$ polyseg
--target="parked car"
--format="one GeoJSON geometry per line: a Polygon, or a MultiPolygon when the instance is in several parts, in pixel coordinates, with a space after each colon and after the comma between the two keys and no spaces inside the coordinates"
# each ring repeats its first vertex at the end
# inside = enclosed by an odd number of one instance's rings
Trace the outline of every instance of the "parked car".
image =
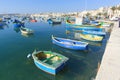
{"type": "Polygon", "coordinates": [[[113,17],[109,19],[113,21],[118,21],[119,18],[117,17],[113,17]]]}

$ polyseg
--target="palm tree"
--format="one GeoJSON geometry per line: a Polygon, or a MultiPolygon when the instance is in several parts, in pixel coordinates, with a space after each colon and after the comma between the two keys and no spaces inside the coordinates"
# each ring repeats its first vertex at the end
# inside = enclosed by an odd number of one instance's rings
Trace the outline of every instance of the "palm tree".
{"type": "Polygon", "coordinates": [[[112,8],[111,6],[111,9],[113,12],[114,15],[114,11],[116,10],[116,8],[114,5],[112,8]]]}
{"type": "Polygon", "coordinates": [[[97,12],[97,16],[101,17],[102,13],[99,12],[98,14],[97,12]]]}
{"type": "Polygon", "coordinates": [[[120,6],[119,6],[117,8],[120,12],[120,6]]]}
{"type": "Polygon", "coordinates": [[[102,14],[106,19],[108,15],[106,11],[105,13],[102,14]]]}
{"type": "Polygon", "coordinates": [[[90,16],[91,14],[89,12],[85,15],[87,16],[90,16]]]}
{"type": "Polygon", "coordinates": [[[100,16],[103,14],[101,13],[96,14],[100,16]]]}

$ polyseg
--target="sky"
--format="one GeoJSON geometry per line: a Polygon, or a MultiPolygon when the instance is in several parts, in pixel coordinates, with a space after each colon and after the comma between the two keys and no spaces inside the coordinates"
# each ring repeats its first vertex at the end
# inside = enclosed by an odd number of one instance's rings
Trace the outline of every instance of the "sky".
{"type": "Polygon", "coordinates": [[[120,4],[120,0],[0,0],[0,14],[9,13],[40,13],[44,12],[42,13],[47,12],[79,12],[85,10],[90,10],[97,9],[101,7],[113,6],[116,5],[120,4]]]}

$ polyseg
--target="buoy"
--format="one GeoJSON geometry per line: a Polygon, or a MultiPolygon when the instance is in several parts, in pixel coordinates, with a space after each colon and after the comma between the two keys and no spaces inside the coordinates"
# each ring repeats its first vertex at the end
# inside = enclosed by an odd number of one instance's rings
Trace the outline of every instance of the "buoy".
{"type": "Polygon", "coordinates": [[[31,56],[31,54],[29,54],[28,53],[27,58],[30,58],[31,56]]]}

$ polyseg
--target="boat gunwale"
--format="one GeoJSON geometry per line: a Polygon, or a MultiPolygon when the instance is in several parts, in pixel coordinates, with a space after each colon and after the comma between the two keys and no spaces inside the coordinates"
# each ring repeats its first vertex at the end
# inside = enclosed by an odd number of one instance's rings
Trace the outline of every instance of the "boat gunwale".
{"type": "Polygon", "coordinates": [[[34,60],[35,61],[36,61],[42,65],[43,65],[48,68],[55,69],[59,67],[60,65],[61,67],[61,63],[62,64],[69,60],[70,59],[60,54],[55,53],[55,52],[52,53],[56,55],[57,54],[57,55],[62,57],[61,62],[58,63],[60,64],[55,65],[51,65],[44,62],[38,59],[37,58],[35,55],[36,54],[42,51],[37,51],[36,53],[35,50],[32,54],[32,56],[34,60]],[[64,59],[64,60],[63,61],[63,59],[64,59]]]}
{"type": "MultiPolygon", "coordinates": [[[[88,43],[80,41],[73,40],[69,39],[61,38],[57,38],[60,39],[71,41],[72,42],[68,42],[72,44],[68,44],[66,45],[77,46],[87,46],[88,44],[88,43]],[[81,44],[76,44],[78,43],[74,44],[73,43],[75,42],[79,42],[81,44]]],[[[59,43],[63,44],[67,44],[66,43],[61,41],[61,42],[55,39],[56,38],[58,37],[53,37],[52,35],[52,39],[59,43]]]]}

